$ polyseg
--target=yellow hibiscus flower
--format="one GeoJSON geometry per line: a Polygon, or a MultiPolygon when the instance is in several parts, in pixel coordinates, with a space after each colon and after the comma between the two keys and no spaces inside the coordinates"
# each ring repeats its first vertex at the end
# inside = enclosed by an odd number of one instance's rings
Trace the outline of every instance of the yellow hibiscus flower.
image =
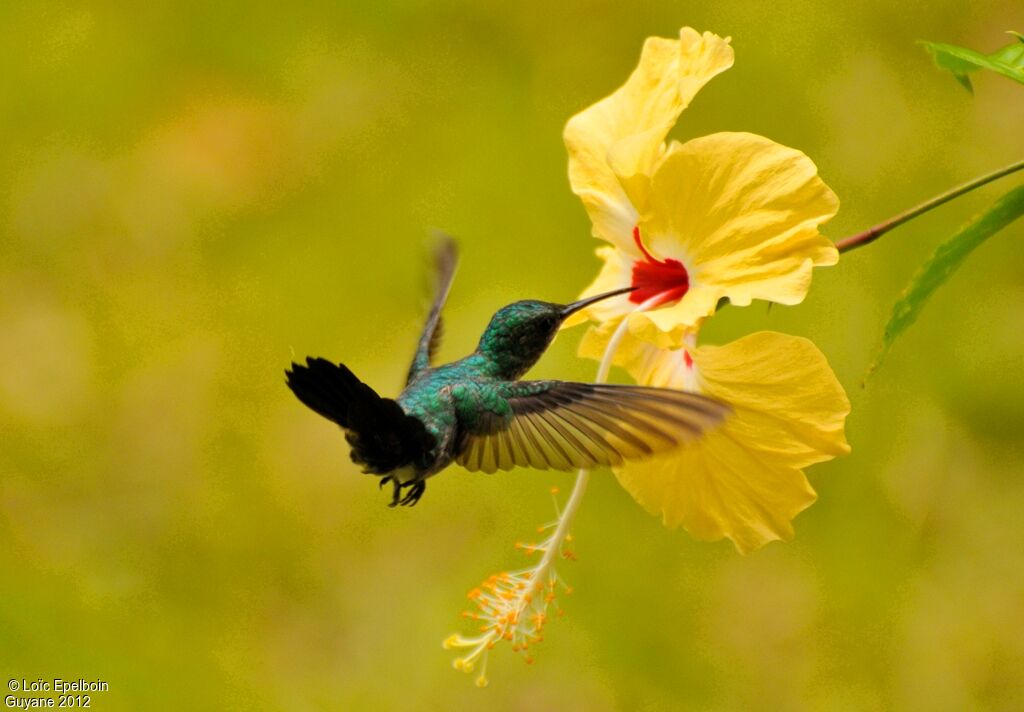
{"type": "Polygon", "coordinates": [[[567,327],[589,318],[601,322],[628,315],[630,332],[662,345],[680,345],[683,336],[714,311],[721,298],[742,306],[757,298],[791,305],[802,301],[809,287],[812,267],[836,264],[838,251],[817,229],[838,211],[838,199],[819,177],[813,161],[798,151],[749,133],[719,133],[682,143],[665,144],[665,137],[700,88],[734,61],[729,39],[683,27],[678,40],[651,37],[645,43],[637,69],[619,90],[571,118],[563,132],[569,156],[569,180],[592,220],[594,234],[610,244],[596,251],[604,264],[596,280],[582,293],[587,296],[629,285],[638,287],[632,294],[598,303],[567,323],[567,327]],[[650,308],[635,314],[637,305],[647,302],[650,308]]]}
{"type": "MultiPolygon", "coordinates": [[[[808,339],[772,332],[757,332],[723,346],[695,346],[694,334],[681,349],[663,349],[639,339],[626,339],[616,351],[615,360],[640,384],[699,392],[730,404],[735,412],[721,427],[694,443],[663,456],[612,468],[621,484],[649,513],[660,514],[668,527],[682,526],[695,538],[712,541],[727,537],[745,554],[777,539],[789,540],[793,535],[791,520],[817,498],[801,469],[850,451],[844,435],[844,421],[851,408],[844,391],[820,351],[808,339]]],[[[599,359],[616,324],[611,322],[589,332],[581,345],[581,354],[599,359]]]]}
{"type": "MultiPolygon", "coordinates": [[[[793,535],[791,519],[816,498],[801,468],[849,451],[843,430],[850,403],[820,351],[806,339],[768,332],[755,333],[724,346],[696,346],[697,330],[724,297],[739,306],[760,299],[795,305],[806,295],[813,266],[835,264],[839,253],[817,228],[836,213],[838,202],[805,154],[748,133],[722,133],[666,146],[665,138],[682,111],[706,82],[732,65],[733,55],[728,39],[684,27],[678,40],[649,38],[644,45],[639,65],[621,89],[570,119],[564,135],[569,154],[569,179],[592,220],[595,235],[610,244],[597,250],[605,265],[583,296],[633,286],[633,292],[595,304],[565,324],[597,320],[584,337],[579,354],[600,360],[596,381],[604,381],[613,362],[623,366],[641,384],[699,392],[729,404],[734,413],[719,429],[669,454],[612,468],[622,485],[649,511],[705,541],[729,537],[742,553],[793,535]]],[[[542,542],[517,546],[529,554],[542,554],[536,565],[491,576],[468,594],[477,609],[463,614],[479,628],[475,635],[450,635],[444,647],[467,651],[453,663],[461,671],[480,669],[476,684],[485,686],[489,650],[504,640],[531,662],[528,649],[538,642],[559,589],[570,591],[554,568],[557,558],[573,558],[569,532],[590,476],[584,467],[554,521],[538,527],[542,542]]]]}
{"type": "Polygon", "coordinates": [[[807,295],[813,267],[835,264],[839,252],[817,228],[835,214],[839,204],[807,155],[748,133],[721,133],[667,146],[664,137],[701,86],[733,63],[729,40],[684,27],[678,40],[651,38],[645,44],[638,67],[621,89],[570,119],[565,130],[570,182],[592,218],[595,235],[609,243],[596,251],[604,263],[597,279],[582,293],[586,296],[632,285],[634,292],[596,304],[570,325],[588,317],[600,323],[586,334],[579,353],[606,362],[610,356],[641,384],[700,392],[730,404],[735,413],[719,430],[676,452],[643,462],[613,468],[622,485],[648,510],[662,516],[667,526],[682,526],[699,539],[730,538],[743,553],[793,534],[791,520],[816,498],[801,468],[849,451],[842,429],[850,403],[823,356],[809,341],[777,333],[759,332],[724,346],[695,346],[699,327],[723,298],[740,307],[758,299],[796,305],[807,295]]]}

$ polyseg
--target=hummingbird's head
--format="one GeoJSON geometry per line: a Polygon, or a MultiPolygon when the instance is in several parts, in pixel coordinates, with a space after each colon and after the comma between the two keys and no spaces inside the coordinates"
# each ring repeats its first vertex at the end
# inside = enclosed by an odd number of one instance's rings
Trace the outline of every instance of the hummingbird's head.
{"type": "Polygon", "coordinates": [[[632,291],[632,286],[580,300],[567,305],[533,300],[523,300],[504,307],[493,316],[480,341],[478,351],[489,358],[498,368],[498,376],[509,379],[518,378],[536,362],[551,343],[564,320],[574,313],[598,301],[632,291]]]}

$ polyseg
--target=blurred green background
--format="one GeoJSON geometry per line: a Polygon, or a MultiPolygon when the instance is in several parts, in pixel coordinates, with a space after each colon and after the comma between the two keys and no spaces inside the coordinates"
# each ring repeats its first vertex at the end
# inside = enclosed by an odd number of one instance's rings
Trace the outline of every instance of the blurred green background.
{"type": "MultiPolygon", "coordinates": [[[[973,100],[914,43],[922,37],[992,51],[1024,26],[1024,7],[1017,0],[834,3],[408,2],[397,3],[10,2],[0,5],[0,672],[15,678],[102,678],[111,690],[92,696],[96,710],[224,709],[341,710],[1001,710],[1024,709],[1024,235],[1020,224],[983,246],[932,303],[865,390],[859,387],[893,300],[934,246],[1011,183],[993,185],[821,270],[803,306],[725,310],[703,334],[711,342],[766,328],[807,335],[825,351],[851,397],[850,456],[809,470],[821,500],[796,520],[797,539],[741,558],[728,543],[699,544],[645,514],[606,472],[595,477],[575,529],[579,561],[560,568],[575,590],[530,667],[502,648],[490,660],[491,687],[478,691],[439,645],[460,623],[465,591],[492,572],[518,565],[513,544],[551,516],[550,485],[570,486],[571,476],[527,471],[485,477],[454,469],[434,480],[418,508],[390,510],[372,480],[355,472],[337,430],[302,407],[283,385],[283,367],[309,353],[343,360],[384,394],[397,393],[422,319],[427,231],[438,226],[459,236],[465,257],[447,309],[446,358],[470,351],[492,310],[517,298],[572,299],[596,272],[588,220],[568,188],[561,130],[569,116],[617,87],[632,69],[646,35],[672,36],[685,24],[733,37],[737,65],[702,91],[676,131],[680,139],[727,129],[753,131],[808,152],[844,205],[826,232],[837,239],[963,180],[1022,157],[1024,90],[1003,78],[979,75],[973,100]]],[[[595,365],[574,358],[580,332],[563,334],[534,374],[590,379],[595,365]]]]}

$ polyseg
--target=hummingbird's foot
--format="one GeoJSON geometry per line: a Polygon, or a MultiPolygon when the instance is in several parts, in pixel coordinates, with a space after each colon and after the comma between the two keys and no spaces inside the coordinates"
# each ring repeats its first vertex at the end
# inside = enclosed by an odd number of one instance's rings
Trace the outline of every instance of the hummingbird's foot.
{"type": "MultiPolygon", "coordinates": [[[[393,483],[393,496],[392,501],[387,505],[392,508],[400,504],[402,499],[401,493],[402,485],[398,480],[390,477],[385,477],[383,483],[389,480],[393,483]]],[[[381,488],[383,486],[382,482],[381,488]]]]}
{"type": "Polygon", "coordinates": [[[411,506],[416,504],[422,496],[425,490],[425,482],[421,480],[407,483],[402,483],[392,477],[388,476],[382,478],[380,485],[381,489],[385,483],[391,481],[393,488],[393,496],[392,500],[388,505],[389,507],[402,506],[411,506]],[[407,487],[408,490],[403,497],[402,490],[407,487]]]}
{"type": "Polygon", "coordinates": [[[379,489],[382,489],[386,483],[393,480],[393,478],[389,476],[383,476],[379,484],[379,489]]]}
{"type": "Polygon", "coordinates": [[[399,503],[403,506],[414,506],[420,499],[425,491],[425,481],[420,480],[411,484],[409,492],[406,495],[399,503]]]}
{"type": "Polygon", "coordinates": [[[427,484],[421,478],[411,483],[402,483],[393,477],[389,476],[381,477],[381,489],[388,483],[395,489],[387,506],[394,507],[400,505],[404,507],[410,507],[419,502],[427,488],[427,484]],[[408,487],[410,491],[403,495],[400,492],[408,487]]]}

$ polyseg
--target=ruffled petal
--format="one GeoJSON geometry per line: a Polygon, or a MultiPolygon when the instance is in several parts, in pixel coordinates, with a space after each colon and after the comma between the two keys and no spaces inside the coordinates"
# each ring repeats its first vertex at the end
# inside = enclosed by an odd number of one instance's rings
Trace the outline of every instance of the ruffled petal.
{"type": "Polygon", "coordinates": [[[821,352],[808,339],[772,332],[758,332],[724,346],[704,346],[688,351],[692,363],[687,363],[687,350],[665,351],[633,338],[621,345],[623,363],[640,384],[694,390],[729,403],[735,412],[721,428],[671,454],[614,468],[621,485],[649,512],[661,515],[667,527],[683,526],[695,538],[708,541],[729,537],[740,552],[749,552],[777,539],[789,540],[793,535],[791,520],[817,498],[801,468],[849,452],[843,426],[850,407],[846,395],[821,352]]]}
{"type": "Polygon", "coordinates": [[[706,82],[732,65],[733,53],[728,41],[711,33],[701,34],[690,28],[682,28],[679,39],[649,38],[645,43],[638,66],[624,85],[609,96],[571,118],[566,126],[564,137],[569,156],[569,179],[573,190],[582,200],[593,223],[594,235],[629,250],[631,230],[637,221],[637,208],[642,210],[647,181],[657,159],[664,150],[663,141],[682,111],[706,82]],[[631,197],[627,195],[619,176],[630,186],[631,197]]]}
{"type": "Polygon", "coordinates": [[[804,154],[760,136],[744,133],[719,133],[670,146],[653,176],[650,208],[641,219],[641,229],[654,253],[682,260],[690,275],[690,292],[675,305],[659,311],[652,319],[663,330],[693,323],[694,319],[710,314],[720,298],[727,297],[734,305],[743,306],[758,298],[789,305],[801,302],[810,286],[812,267],[836,264],[839,255],[833,243],[817,229],[837,212],[838,198],[818,176],[814,163],[804,154]]]}

